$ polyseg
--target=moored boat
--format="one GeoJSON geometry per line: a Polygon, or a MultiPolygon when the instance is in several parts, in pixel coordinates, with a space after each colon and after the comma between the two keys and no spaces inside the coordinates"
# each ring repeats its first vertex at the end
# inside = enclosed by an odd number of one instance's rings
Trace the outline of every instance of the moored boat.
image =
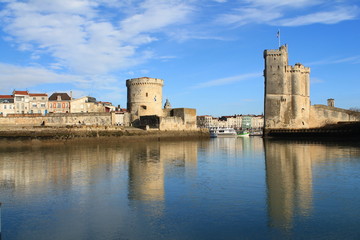
{"type": "Polygon", "coordinates": [[[236,132],[233,128],[221,127],[214,127],[209,129],[210,133],[210,137],[214,138],[217,137],[232,137],[236,136],[236,132]]]}
{"type": "Polygon", "coordinates": [[[237,134],[238,137],[247,137],[251,134],[247,131],[238,131],[237,134]]]}

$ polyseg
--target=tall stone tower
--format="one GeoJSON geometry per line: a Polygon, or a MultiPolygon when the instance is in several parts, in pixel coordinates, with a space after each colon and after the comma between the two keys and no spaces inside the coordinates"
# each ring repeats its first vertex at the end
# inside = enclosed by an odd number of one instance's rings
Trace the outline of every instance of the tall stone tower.
{"type": "Polygon", "coordinates": [[[127,107],[128,111],[132,114],[133,120],[141,116],[152,115],[163,116],[162,103],[162,95],[163,79],[143,77],[139,78],[130,79],[126,80],[127,92],[127,107]]]}
{"type": "Polygon", "coordinates": [[[309,124],[310,104],[309,80],[310,68],[306,67],[299,63],[297,63],[293,66],[288,66],[288,54],[287,45],[283,45],[277,50],[264,50],[265,68],[264,72],[265,82],[264,113],[265,115],[265,131],[271,129],[281,129],[285,128],[292,129],[308,128],[309,124]]]}

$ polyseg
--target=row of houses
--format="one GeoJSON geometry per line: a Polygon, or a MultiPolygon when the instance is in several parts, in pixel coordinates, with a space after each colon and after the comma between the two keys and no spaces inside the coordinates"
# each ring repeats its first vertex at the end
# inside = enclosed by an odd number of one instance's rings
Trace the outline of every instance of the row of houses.
{"type": "Polygon", "coordinates": [[[78,113],[101,112],[110,112],[115,110],[115,106],[114,106],[109,102],[101,102],[97,101],[94,97],[87,96],[75,99],[70,96],[66,93],[53,93],[49,98],[47,93],[30,93],[27,91],[20,91],[14,90],[11,95],[0,95],[0,116],[6,116],[9,114],[38,114],[45,115],[48,113],[78,113]]]}
{"type": "Polygon", "coordinates": [[[209,115],[205,115],[201,116],[197,116],[197,123],[198,127],[206,128],[215,127],[230,127],[235,129],[244,130],[260,130],[263,128],[264,124],[264,116],[262,115],[240,115],[224,116],[217,118],[218,117],[213,117],[209,115]]]}

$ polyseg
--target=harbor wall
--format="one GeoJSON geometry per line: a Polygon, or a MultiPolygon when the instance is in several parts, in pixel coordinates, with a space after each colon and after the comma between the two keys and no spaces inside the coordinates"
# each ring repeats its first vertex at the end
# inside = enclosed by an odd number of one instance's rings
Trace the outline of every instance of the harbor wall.
{"type": "Polygon", "coordinates": [[[38,126],[42,125],[49,126],[55,126],[78,125],[80,124],[85,125],[100,125],[107,126],[111,125],[115,123],[115,114],[111,113],[51,113],[44,116],[33,114],[26,114],[28,115],[20,114],[10,114],[5,117],[0,117],[0,126],[38,126]]]}
{"type": "Polygon", "coordinates": [[[336,124],[339,122],[349,122],[360,121],[360,112],[357,112],[349,110],[334,107],[330,106],[320,105],[313,105],[310,109],[310,117],[309,126],[310,128],[323,127],[329,124],[336,124]]]}

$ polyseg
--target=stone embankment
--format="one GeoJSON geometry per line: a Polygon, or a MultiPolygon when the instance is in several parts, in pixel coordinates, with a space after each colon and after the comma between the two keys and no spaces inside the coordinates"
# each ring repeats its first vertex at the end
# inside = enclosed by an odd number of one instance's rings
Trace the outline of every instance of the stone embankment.
{"type": "Polygon", "coordinates": [[[336,124],[330,124],[320,128],[298,129],[267,129],[264,133],[264,137],[280,138],[303,139],[319,139],[317,138],[327,139],[356,140],[360,140],[360,122],[340,122],[336,124]]]}
{"type": "Polygon", "coordinates": [[[62,127],[42,126],[0,126],[0,139],[15,140],[30,140],[34,139],[43,140],[65,140],[87,138],[107,138],[112,137],[124,139],[137,139],[142,138],[147,139],[152,138],[157,139],[159,138],[166,139],[203,138],[209,138],[209,133],[207,129],[203,129],[188,131],[171,131],[149,130],[144,130],[130,127],[110,126],[66,126],[62,127]]]}

